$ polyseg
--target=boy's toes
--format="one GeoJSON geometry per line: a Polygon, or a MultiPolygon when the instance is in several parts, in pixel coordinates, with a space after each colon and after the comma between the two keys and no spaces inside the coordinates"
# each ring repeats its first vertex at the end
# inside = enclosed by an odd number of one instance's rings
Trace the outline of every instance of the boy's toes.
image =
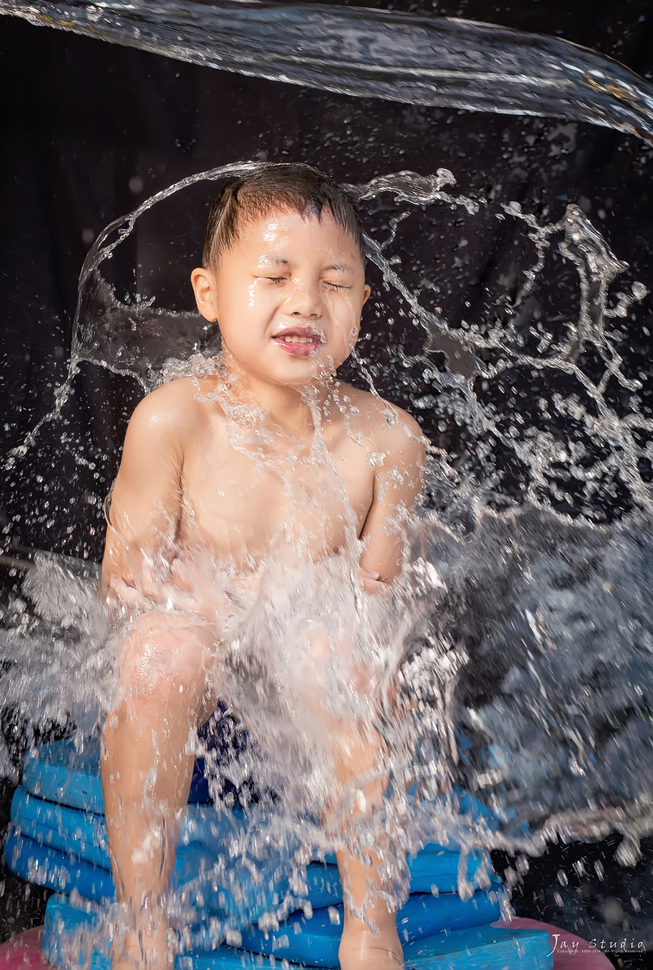
{"type": "Polygon", "coordinates": [[[381,947],[377,949],[367,948],[361,952],[347,949],[344,953],[342,949],[339,950],[339,960],[340,970],[403,970],[404,966],[403,955],[400,949],[400,952],[381,947]]]}
{"type": "Polygon", "coordinates": [[[402,948],[396,931],[375,935],[369,930],[355,934],[344,934],[339,948],[339,961],[341,970],[402,970],[404,965],[402,948]]]}
{"type": "Polygon", "coordinates": [[[152,930],[129,931],[119,947],[115,948],[112,963],[112,970],[172,970],[174,963],[174,935],[168,926],[165,924],[152,930]]]}

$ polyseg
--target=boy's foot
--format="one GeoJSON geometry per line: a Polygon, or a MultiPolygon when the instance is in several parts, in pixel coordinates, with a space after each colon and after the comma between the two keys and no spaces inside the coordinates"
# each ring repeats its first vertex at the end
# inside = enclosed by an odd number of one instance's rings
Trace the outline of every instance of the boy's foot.
{"type": "Polygon", "coordinates": [[[173,970],[174,962],[174,933],[166,924],[147,931],[129,931],[121,942],[119,948],[114,948],[114,953],[112,961],[112,970],[173,970]]]}
{"type": "Polygon", "coordinates": [[[342,936],[338,956],[341,970],[401,970],[404,966],[402,947],[394,924],[391,928],[384,929],[376,935],[366,926],[357,926],[345,929],[342,936]]]}

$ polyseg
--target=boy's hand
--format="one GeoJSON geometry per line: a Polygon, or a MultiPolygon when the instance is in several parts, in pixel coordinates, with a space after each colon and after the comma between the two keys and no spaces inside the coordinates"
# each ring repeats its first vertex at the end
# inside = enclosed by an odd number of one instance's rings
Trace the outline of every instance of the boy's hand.
{"type": "Polygon", "coordinates": [[[213,585],[203,570],[195,569],[177,557],[172,561],[167,578],[163,581],[147,563],[142,564],[138,574],[138,581],[130,583],[115,575],[111,577],[107,589],[108,603],[122,604],[139,611],[158,609],[193,614],[213,623],[232,608],[225,593],[217,584],[213,585]]]}
{"type": "Polygon", "coordinates": [[[380,579],[380,573],[359,566],[357,572],[357,576],[366,592],[371,593],[378,593],[388,588],[387,584],[380,579]]]}
{"type": "Polygon", "coordinates": [[[142,575],[138,585],[131,585],[120,577],[114,576],[110,579],[107,589],[107,598],[111,601],[128,606],[140,611],[155,608],[164,608],[172,611],[197,612],[197,601],[192,592],[175,582],[172,576],[170,582],[160,583],[152,583],[144,582],[142,575]]]}

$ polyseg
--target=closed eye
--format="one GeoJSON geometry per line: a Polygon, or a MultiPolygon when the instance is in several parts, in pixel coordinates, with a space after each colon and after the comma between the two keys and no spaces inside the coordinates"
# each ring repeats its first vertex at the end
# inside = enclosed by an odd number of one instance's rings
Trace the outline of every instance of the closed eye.
{"type": "MultiPolygon", "coordinates": [[[[323,283],[332,290],[340,290],[349,289],[352,287],[342,284],[338,284],[332,281],[324,280],[323,283]]],[[[287,281],[287,277],[261,277],[261,279],[277,284],[283,283],[287,281]]]]}

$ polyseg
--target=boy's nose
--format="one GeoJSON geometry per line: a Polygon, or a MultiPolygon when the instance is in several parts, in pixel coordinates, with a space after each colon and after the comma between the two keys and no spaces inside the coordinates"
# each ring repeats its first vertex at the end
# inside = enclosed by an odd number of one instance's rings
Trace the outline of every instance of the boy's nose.
{"type": "Polygon", "coordinates": [[[322,309],[322,297],[319,285],[305,284],[298,282],[294,287],[288,298],[286,309],[289,314],[294,316],[313,317],[317,317],[321,315],[322,309]]]}

